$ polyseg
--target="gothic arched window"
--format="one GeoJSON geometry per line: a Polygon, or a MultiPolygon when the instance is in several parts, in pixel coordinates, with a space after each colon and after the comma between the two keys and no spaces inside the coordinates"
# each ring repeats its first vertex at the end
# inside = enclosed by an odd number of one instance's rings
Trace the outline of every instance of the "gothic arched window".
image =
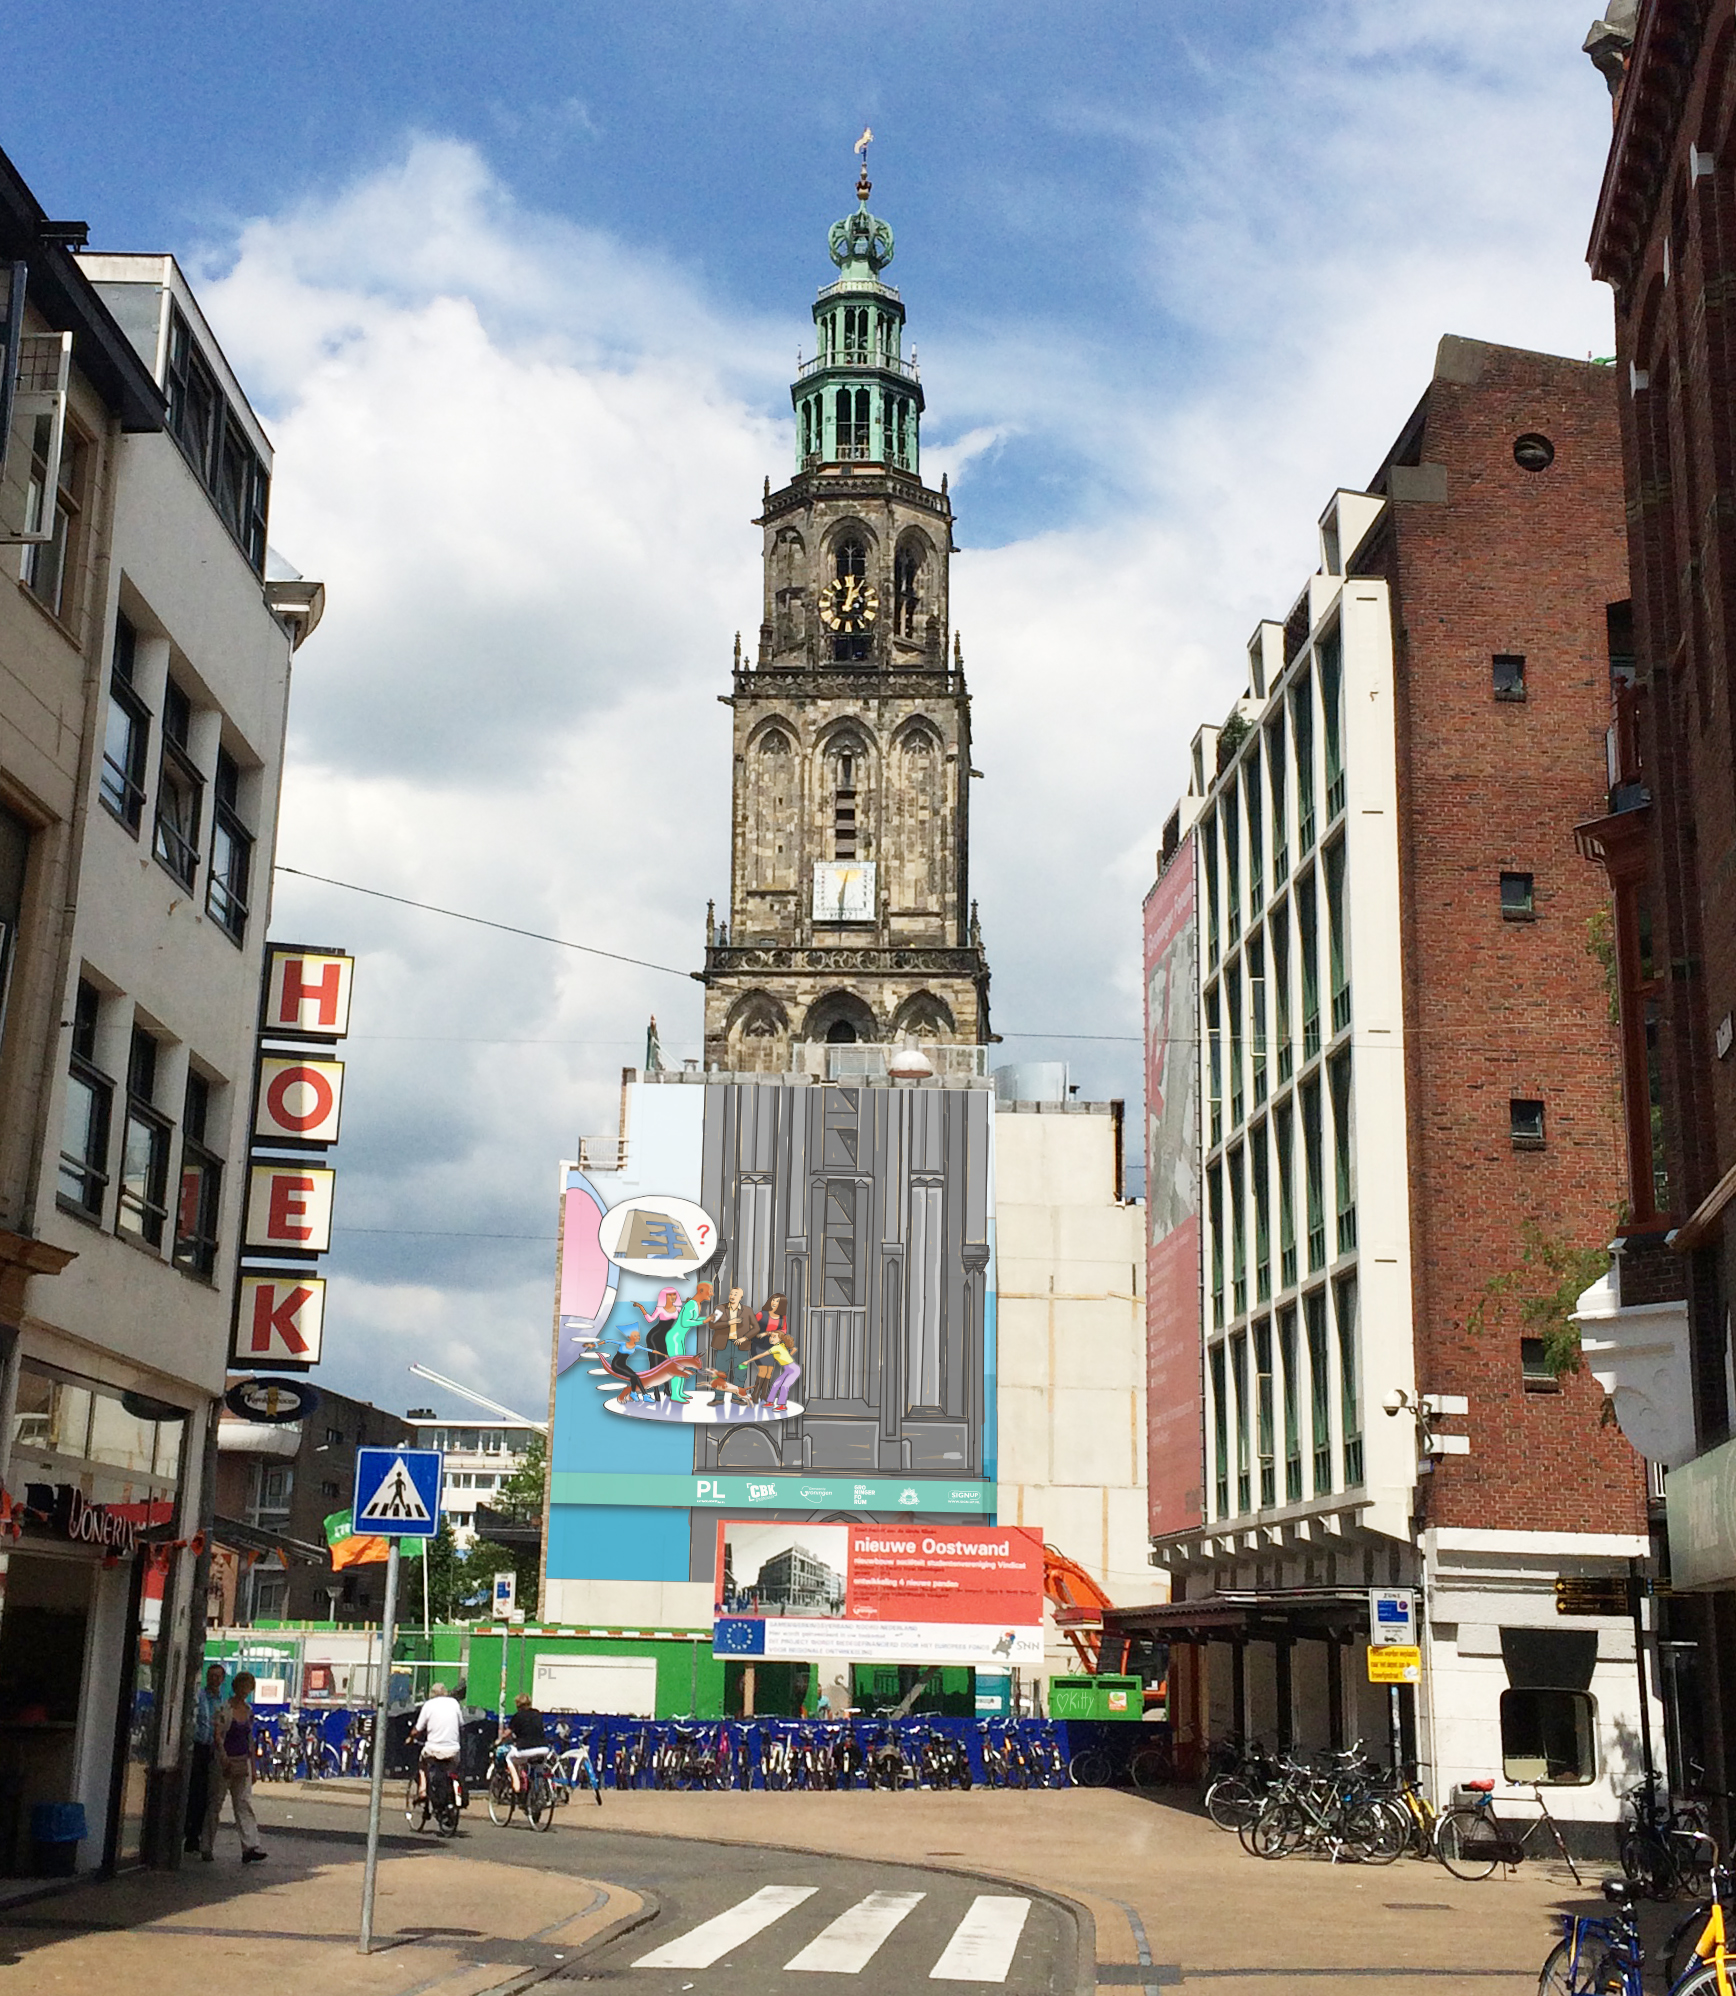
{"type": "Polygon", "coordinates": [[[923,563],[920,551],[915,544],[907,542],[896,551],[894,566],[893,626],[895,635],[905,638],[917,637],[923,563]]]}
{"type": "Polygon", "coordinates": [[[795,883],[795,854],[794,767],[790,742],[784,731],[774,726],[760,736],[750,765],[749,836],[749,876],[754,886],[764,890],[788,890],[795,883]]]}

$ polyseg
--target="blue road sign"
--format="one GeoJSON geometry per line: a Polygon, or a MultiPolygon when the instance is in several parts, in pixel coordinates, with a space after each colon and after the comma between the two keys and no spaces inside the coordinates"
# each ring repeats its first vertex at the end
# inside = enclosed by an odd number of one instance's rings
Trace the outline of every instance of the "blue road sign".
{"type": "Polygon", "coordinates": [[[440,1451],[409,1448],[367,1447],[357,1450],[352,1528],[359,1535],[431,1538],[438,1532],[443,1458],[440,1451]]]}

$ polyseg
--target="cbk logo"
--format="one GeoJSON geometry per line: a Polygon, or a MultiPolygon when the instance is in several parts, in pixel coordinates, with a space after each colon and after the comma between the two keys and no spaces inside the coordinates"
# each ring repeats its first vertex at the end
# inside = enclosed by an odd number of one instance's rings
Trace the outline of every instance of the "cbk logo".
{"type": "Polygon", "coordinates": [[[768,1501],[776,1497],[776,1483],[757,1483],[749,1482],[748,1487],[749,1502],[768,1501]]]}

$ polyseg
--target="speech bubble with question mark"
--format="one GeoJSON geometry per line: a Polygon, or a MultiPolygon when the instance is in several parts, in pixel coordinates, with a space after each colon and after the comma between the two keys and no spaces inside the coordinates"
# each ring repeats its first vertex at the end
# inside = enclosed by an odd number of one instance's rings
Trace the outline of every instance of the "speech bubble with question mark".
{"type": "Polygon", "coordinates": [[[610,1261],[623,1270],[650,1276],[676,1278],[690,1274],[714,1258],[718,1247],[717,1222],[696,1203],[676,1196],[651,1194],[632,1198],[608,1210],[599,1226],[599,1246],[610,1261]]]}

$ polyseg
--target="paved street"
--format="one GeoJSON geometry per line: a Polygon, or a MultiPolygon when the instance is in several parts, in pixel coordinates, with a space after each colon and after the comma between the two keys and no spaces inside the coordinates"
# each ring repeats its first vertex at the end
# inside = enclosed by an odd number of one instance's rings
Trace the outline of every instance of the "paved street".
{"type": "Polygon", "coordinates": [[[274,1989],[363,1996],[504,1996],[540,1981],[581,1980],[659,1996],[756,1996],[791,1975],[890,1996],[947,1988],[1054,1996],[1101,1988],[1228,1983],[1225,1996],[1254,1996],[1276,1978],[1304,1978],[1312,1992],[1364,1992],[1371,1977],[1420,1978],[1433,1996],[1532,1988],[1559,1908],[1588,1902],[1557,1867],[1528,1866],[1513,1879],[1472,1886],[1410,1859],[1386,1869],[1253,1861],[1188,1809],[1105,1791],[808,1795],[611,1793],[600,1810],[574,1804],[547,1835],[493,1826],[477,1806],[456,1845],[411,1837],[390,1813],[378,1930],[393,1946],[365,1962],[353,1952],[363,1819],[360,1793],[261,1788],[270,1862],[243,1873],[226,1827],[218,1865],[82,1888],[0,1915],[1,1960],[33,1990],[256,1996],[264,1960],[274,1989]]]}

